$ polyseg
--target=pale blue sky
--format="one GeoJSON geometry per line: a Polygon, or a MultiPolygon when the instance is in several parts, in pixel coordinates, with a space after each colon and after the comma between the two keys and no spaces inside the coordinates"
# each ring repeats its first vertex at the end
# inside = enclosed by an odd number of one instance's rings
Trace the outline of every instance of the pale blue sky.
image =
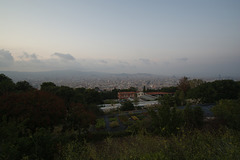
{"type": "Polygon", "coordinates": [[[176,74],[189,75],[193,74],[206,75],[231,75],[240,76],[240,0],[234,0],[120,0],[88,0],[84,1],[76,0],[0,0],[0,70],[37,71],[63,69],[72,69],[122,73],[123,72],[131,73],[142,72],[171,75],[176,74]]]}

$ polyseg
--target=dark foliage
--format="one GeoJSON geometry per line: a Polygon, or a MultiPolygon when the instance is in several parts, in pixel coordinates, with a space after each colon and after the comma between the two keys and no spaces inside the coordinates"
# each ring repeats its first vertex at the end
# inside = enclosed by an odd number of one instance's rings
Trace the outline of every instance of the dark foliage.
{"type": "Polygon", "coordinates": [[[200,85],[195,88],[191,89],[188,93],[188,97],[191,98],[200,99],[202,103],[214,103],[222,99],[237,99],[239,95],[238,95],[240,91],[240,87],[238,83],[232,80],[219,80],[212,82],[204,83],[200,85]]]}
{"type": "Polygon", "coordinates": [[[161,97],[159,97],[158,101],[159,101],[161,105],[172,107],[176,105],[176,101],[175,97],[174,97],[171,95],[165,95],[161,97]]]}
{"type": "Polygon", "coordinates": [[[16,90],[19,91],[29,91],[35,89],[28,83],[30,82],[24,81],[19,81],[21,82],[17,82],[16,85],[16,90]]]}
{"type": "Polygon", "coordinates": [[[179,82],[178,87],[177,85],[178,89],[178,90],[183,91],[185,95],[186,93],[190,88],[190,83],[187,77],[184,77],[180,79],[179,82]]]}
{"type": "Polygon", "coordinates": [[[126,100],[128,101],[124,101],[120,109],[123,111],[135,110],[133,109],[135,109],[133,104],[131,103],[133,102],[126,100]]]}
{"type": "Polygon", "coordinates": [[[190,129],[193,128],[199,128],[203,125],[204,113],[202,109],[200,108],[202,107],[194,107],[186,106],[183,111],[183,118],[185,127],[190,129]]]}
{"type": "Polygon", "coordinates": [[[182,122],[181,113],[176,111],[176,109],[175,107],[171,107],[167,105],[162,105],[157,108],[157,111],[153,110],[151,110],[150,109],[149,114],[151,118],[150,124],[148,126],[147,130],[153,133],[162,135],[163,136],[168,136],[172,134],[176,134],[180,128],[182,124],[182,122]]]}
{"type": "Polygon", "coordinates": [[[15,90],[15,85],[11,79],[3,74],[0,74],[0,96],[4,94],[15,90]]]}
{"type": "Polygon", "coordinates": [[[171,87],[164,87],[160,89],[149,89],[149,88],[145,91],[148,92],[172,92],[172,93],[176,92],[178,88],[173,86],[171,87]]]}
{"type": "Polygon", "coordinates": [[[100,93],[103,100],[110,99],[117,99],[118,97],[118,95],[119,89],[114,89],[111,91],[104,91],[100,93]]]}
{"type": "Polygon", "coordinates": [[[66,108],[64,104],[64,101],[54,95],[51,94],[46,92],[40,91],[28,91],[30,92],[18,93],[12,93],[4,95],[0,98],[0,113],[1,117],[5,115],[8,119],[12,118],[17,120],[17,122],[21,122],[22,121],[27,120],[27,126],[32,129],[34,129],[38,127],[49,127],[58,124],[63,121],[64,118],[66,113],[66,108]]]}
{"type": "Polygon", "coordinates": [[[236,100],[220,100],[217,105],[212,108],[212,110],[214,114],[217,118],[223,122],[229,127],[235,129],[240,130],[240,99],[236,100]]]}

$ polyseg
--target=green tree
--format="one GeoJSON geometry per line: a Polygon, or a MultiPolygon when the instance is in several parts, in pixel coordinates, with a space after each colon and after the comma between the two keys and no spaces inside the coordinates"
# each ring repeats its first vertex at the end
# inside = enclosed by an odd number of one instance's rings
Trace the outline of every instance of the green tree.
{"type": "Polygon", "coordinates": [[[212,108],[212,110],[214,114],[218,119],[222,121],[229,127],[235,129],[240,130],[240,101],[239,99],[237,100],[220,100],[217,105],[212,108]]]}
{"type": "Polygon", "coordinates": [[[144,94],[146,92],[146,88],[144,84],[143,90],[144,94]]]}
{"type": "Polygon", "coordinates": [[[193,108],[194,122],[195,126],[198,127],[202,127],[204,119],[204,112],[200,106],[197,106],[193,108]]]}
{"type": "Polygon", "coordinates": [[[70,108],[69,108],[66,122],[65,127],[78,131],[78,138],[84,138],[88,132],[87,128],[88,129],[90,125],[90,124],[94,124],[96,121],[96,115],[91,111],[86,110],[84,106],[83,105],[78,103],[73,103],[75,104],[71,104],[70,108]]]}
{"type": "Polygon", "coordinates": [[[170,95],[166,95],[159,97],[158,100],[161,105],[168,106],[172,107],[176,105],[176,101],[174,97],[170,95]]]}
{"type": "Polygon", "coordinates": [[[163,136],[168,136],[172,134],[176,134],[179,130],[182,124],[182,118],[180,112],[177,112],[175,107],[171,107],[167,105],[159,105],[157,109],[157,111],[153,110],[151,110],[148,112],[151,118],[150,124],[148,130],[153,133],[162,135],[163,136]]]}
{"type": "Polygon", "coordinates": [[[179,82],[178,87],[177,85],[178,89],[178,90],[183,91],[185,95],[190,88],[190,83],[187,77],[184,77],[180,79],[179,82]]]}
{"type": "Polygon", "coordinates": [[[29,131],[29,130],[25,124],[26,121],[18,122],[12,119],[8,121],[6,117],[3,117],[1,121],[0,122],[0,131],[1,135],[0,144],[0,159],[8,160],[31,159],[44,159],[49,160],[54,159],[54,157],[59,151],[56,144],[60,144],[64,141],[60,139],[64,137],[59,138],[52,132],[48,129],[43,128],[39,128],[34,132],[29,131]]]}
{"type": "Polygon", "coordinates": [[[52,82],[43,82],[41,85],[41,90],[44,91],[54,93],[56,92],[57,86],[52,82]]]}
{"type": "Polygon", "coordinates": [[[178,90],[175,94],[176,98],[178,99],[177,102],[180,102],[180,105],[185,105],[186,103],[186,97],[188,90],[189,92],[190,87],[190,83],[187,77],[184,77],[180,79],[179,82],[178,87],[177,85],[178,89],[178,90]]]}
{"type": "Polygon", "coordinates": [[[133,102],[126,100],[128,101],[124,101],[120,109],[123,111],[127,111],[134,110],[135,109],[133,104],[131,103],[133,102]]]}
{"type": "Polygon", "coordinates": [[[67,111],[63,100],[62,100],[58,97],[52,94],[46,92],[38,91],[28,91],[30,92],[13,93],[1,96],[0,99],[0,117],[5,116],[9,119],[14,119],[18,121],[16,122],[19,122],[27,120],[26,124],[29,129],[30,127],[33,131],[34,130],[38,127],[47,127],[45,128],[52,127],[62,122],[63,122],[64,119],[66,115],[66,111],[67,111]]]}
{"type": "Polygon", "coordinates": [[[214,103],[222,99],[236,99],[238,98],[238,94],[240,90],[240,87],[238,83],[232,80],[223,80],[219,81],[216,81],[212,82],[204,83],[188,91],[188,98],[201,99],[199,100],[203,103],[214,103]]]}
{"type": "Polygon", "coordinates": [[[200,85],[204,83],[205,82],[201,79],[191,79],[193,80],[189,80],[189,84],[191,89],[194,88],[195,88],[200,85]]]}
{"type": "Polygon", "coordinates": [[[198,107],[192,107],[188,105],[184,108],[183,112],[183,116],[184,122],[185,127],[190,128],[194,128],[201,127],[203,124],[204,114],[201,108],[202,107],[196,106],[198,107]]]}
{"type": "Polygon", "coordinates": [[[159,91],[164,92],[172,92],[172,93],[176,92],[178,88],[174,86],[170,86],[172,87],[164,87],[159,90],[159,91]]]}
{"type": "Polygon", "coordinates": [[[13,160],[21,159],[22,158],[20,150],[21,150],[19,142],[22,140],[23,140],[27,141],[25,139],[21,139],[20,136],[25,132],[23,132],[26,128],[24,125],[25,122],[23,121],[20,123],[16,123],[16,121],[12,120],[7,120],[7,117],[5,116],[1,116],[0,127],[0,133],[1,137],[0,142],[0,159],[13,160]]]}
{"type": "Polygon", "coordinates": [[[176,102],[177,105],[182,105],[182,106],[186,104],[185,95],[183,91],[179,90],[177,90],[174,95],[176,102]]]}
{"type": "Polygon", "coordinates": [[[96,91],[93,89],[86,89],[83,94],[83,96],[85,104],[101,104],[103,101],[100,93],[96,91]]]}
{"type": "Polygon", "coordinates": [[[74,103],[78,103],[85,104],[86,103],[85,100],[86,102],[85,97],[85,90],[87,89],[83,88],[77,88],[73,91],[75,92],[74,95],[73,99],[74,103]]]}
{"type": "Polygon", "coordinates": [[[30,82],[24,81],[20,81],[16,83],[16,90],[21,91],[27,91],[35,89],[28,83],[30,82]]]}
{"type": "Polygon", "coordinates": [[[15,85],[12,80],[13,79],[11,79],[3,74],[0,74],[0,95],[4,95],[2,94],[7,93],[15,90],[15,85]]]}
{"type": "Polygon", "coordinates": [[[74,94],[75,94],[73,89],[67,86],[60,86],[62,87],[57,87],[55,94],[64,100],[66,105],[70,104],[73,100],[74,94]]]}

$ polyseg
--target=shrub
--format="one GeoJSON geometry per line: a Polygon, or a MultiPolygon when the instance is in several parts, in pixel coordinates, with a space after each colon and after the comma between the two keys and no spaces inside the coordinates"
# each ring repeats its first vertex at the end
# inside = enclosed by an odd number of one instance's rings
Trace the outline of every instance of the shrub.
{"type": "Polygon", "coordinates": [[[218,104],[212,108],[212,110],[214,114],[217,118],[221,120],[229,127],[235,129],[240,130],[240,100],[220,100],[218,104]]]}
{"type": "Polygon", "coordinates": [[[200,108],[202,107],[196,107],[186,106],[183,111],[183,118],[185,125],[185,127],[189,128],[193,128],[200,127],[203,125],[204,114],[202,109],[200,108]]]}
{"type": "Polygon", "coordinates": [[[120,126],[118,125],[120,124],[116,121],[112,121],[111,123],[110,121],[110,127],[113,128],[120,126]]]}
{"type": "Polygon", "coordinates": [[[133,109],[135,109],[134,106],[131,101],[125,101],[122,105],[120,109],[123,111],[135,110],[133,109]]]}
{"type": "Polygon", "coordinates": [[[104,118],[100,118],[96,120],[96,125],[94,126],[98,129],[102,129],[106,127],[106,126],[104,118]]]}
{"type": "Polygon", "coordinates": [[[130,124],[129,120],[129,116],[127,115],[120,115],[122,116],[118,116],[119,120],[125,125],[129,125],[130,124]]]}
{"type": "Polygon", "coordinates": [[[182,124],[182,118],[180,112],[176,111],[176,108],[174,107],[164,106],[159,106],[158,107],[157,111],[153,110],[150,110],[149,113],[151,120],[149,126],[148,131],[158,134],[160,134],[164,136],[168,136],[172,134],[176,134],[181,126],[182,124]]]}
{"type": "Polygon", "coordinates": [[[34,129],[38,127],[52,127],[62,122],[63,122],[64,119],[66,115],[66,111],[67,111],[63,100],[62,100],[56,96],[45,92],[39,91],[28,91],[30,92],[14,93],[9,94],[1,96],[0,99],[0,114],[1,118],[4,114],[8,119],[14,118],[19,122],[25,121],[23,120],[28,120],[26,124],[29,128],[34,129]]]}
{"type": "Polygon", "coordinates": [[[206,132],[197,130],[189,132],[185,132],[178,136],[171,136],[167,138],[164,138],[160,136],[153,136],[141,134],[126,137],[114,138],[107,138],[101,142],[93,143],[87,143],[83,145],[78,142],[71,147],[64,150],[66,157],[74,156],[69,159],[81,159],[104,160],[120,159],[145,160],[154,160],[158,159],[169,160],[173,159],[180,160],[184,159],[188,160],[211,159],[239,159],[240,155],[240,146],[239,142],[240,138],[240,133],[238,132],[227,129],[217,131],[213,132],[206,132]]]}

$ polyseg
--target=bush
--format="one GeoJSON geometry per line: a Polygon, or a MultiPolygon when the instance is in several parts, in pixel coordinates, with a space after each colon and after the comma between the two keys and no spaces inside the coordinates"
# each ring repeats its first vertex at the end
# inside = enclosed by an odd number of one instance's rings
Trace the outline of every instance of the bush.
{"type": "Polygon", "coordinates": [[[52,127],[62,122],[63,122],[64,118],[65,118],[67,109],[66,108],[63,100],[62,100],[56,96],[45,92],[39,91],[28,91],[30,92],[14,93],[9,94],[1,96],[0,99],[0,115],[1,117],[5,115],[7,119],[15,119],[19,122],[21,122],[25,120],[27,120],[27,121],[26,125],[33,130],[38,127],[52,127]]]}
{"type": "Polygon", "coordinates": [[[131,101],[125,101],[122,105],[120,109],[123,111],[128,111],[136,109],[134,107],[134,106],[131,101]]]}
{"type": "Polygon", "coordinates": [[[199,108],[198,106],[196,107],[186,106],[183,111],[183,118],[185,125],[185,127],[189,128],[193,128],[200,127],[203,125],[204,113],[200,106],[199,108]]]}
{"type": "MultiPolygon", "coordinates": [[[[26,122],[18,123],[17,123],[13,120],[9,120],[7,121],[4,117],[2,121],[0,124],[0,133],[1,137],[0,144],[0,159],[8,160],[31,159],[44,159],[49,160],[54,158],[54,154],[58,153],[58,148],[56,148],[57,144],[61,142],[60,138],[52,133],[49,129],[41,128],[35,129],[37,130],[33,133],[27,129],[24,123],[26,122]]],[[[60,137],[63,138],[64,136],[60,137]]]]}
{"type": "Polygon", "coordinates": [[[118,125],[120,124],[116,121],[112,121],[111,123],[110,121],[110,127],[113,128],[120,126],[118,125]]]}
{"type": "Polygon", "coordinates": [[[96,125],[94,126],[98,129],[102,129],[106,127],[106,126],[104,118],[100,118],[96,120],[96,125]]]}
{"type": "Polygon", "coordinates": [[[127,123],[128,125],[129,117],[130,116],[124,115],[120,115],[122,116],[118,116],[119,120],[124,124],[126,125],[127,123]]]}
{"type": "Polygon", "coordinates": [[[221,120],[229,127],[235,129],[240,130],[240,100],[220,100],[218,104],[212,108],[212,110],[214,114],[217,118],[221,120]]]}
{"type": "Polygon", "coordinates": [[[240,138],[240,133],[238,132],[227,129],[223,129],[212,133],[197,130],[189,132],[184,132],[178,136],[173,136],[166,138],[159,136],[152,136],[141,134],[126,137],[114,138],[107,138],[101,142],[93,143],[87,143],[83,145],[80,143],[72,145],[72,147],[64,150],[66,157],[73,157],[71,159],[81,159],[104,160],[120,159],[145,160],[157,160],[155,159],[171,160],[173,159],[180,160],[184,159],[189,160],[212,159],[210,160],[219,159],[239,159],[240,155],[240,146],[239,142],[240,138]]]}
{"type": "Polygon", "coordinates": [[[158,106],[157,111],[153,110],[150,110],[149,113],[151,119],[148,130],[151,132],[158,134],[160,134],[164,136],[168,136],[172,134],[176,134],[181,126],[182,124],[182,117],[180,113],[181,112],[176,111],[176,109],[175,107],[163,106],[158,106]]]}

